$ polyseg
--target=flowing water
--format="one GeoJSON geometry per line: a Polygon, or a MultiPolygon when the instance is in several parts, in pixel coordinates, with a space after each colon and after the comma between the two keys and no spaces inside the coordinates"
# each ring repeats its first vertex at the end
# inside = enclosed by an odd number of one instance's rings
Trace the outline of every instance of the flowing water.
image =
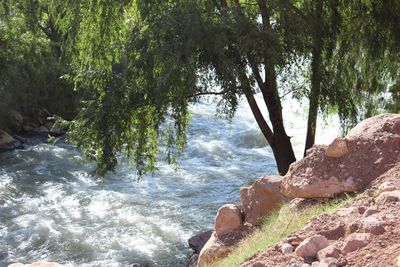
{"type": "MultiPolygon", "coordinates": [[[[123,266],[133,263],[139,263],[151,266],[184,266],[190,253],[186,240],[198,231],[211,228],[216,211],[222,204],[239,202],[239,187],[250,183],[260,176],[276,173],[276,168],[271,151],[260,132],[246,104],[241,104],[235,117],[231,123],[215,116],[215,103],[199,103],[191,108],[193,116],[188,133],[188,145],[180,162],[180,169],[177,171],[161,161],[158,171],[137,183],[133,170],[125,162],[113,173],[101,178],[90,175],[95,165],[84,160],[81,153],[72,145],[62,142],[54,144],[40,144],[9,153],[0,154],[0,266],[6,266],[11,262],[30,262],[43,259],[60,262],[68,266],[123,266]]],[[[288,133],[292,136],[296,154],[301,156],[306,122],[298,113],[290,113],[292,102],[285,103],[288,133]]],[[[317,141],[326,143],[338,134],[337,121],[333,120],[332,125],[324,129],[320,127],[317,141]]],[[[292,107],[302,114],[302,109],[296,106],[292,107]]]]}

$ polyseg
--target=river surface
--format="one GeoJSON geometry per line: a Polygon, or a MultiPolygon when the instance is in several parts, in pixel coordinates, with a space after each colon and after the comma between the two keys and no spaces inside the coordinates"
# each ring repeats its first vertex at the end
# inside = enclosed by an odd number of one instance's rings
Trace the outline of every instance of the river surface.
{"type": "MultiPolygon", "coordinates": [[[[178,172],[164,162],[160,162],[158,171],[138,182],[130,165],[124,161],[114,173],[102,178],[90,175],[95,165],[86,161],[78,149],[62,141],[54,144],[40,144],[9,153],[0,154],[0,267],[16,261],[27,263],[43,259],[54,261],[70,266],[125,266],[132,263],[139,263],[151,266],[184,266],[191,252],[187,244],[187,239],[197,232],[211,228],[218,207],[226,203],[237,203],[239,199],[239,188],[254,181],[258,176],[277,173],[272,153],[260,132],[246,104],[241,104],[232,123],[215,116],[215,104],[204,102],[191,107],[192,119],[188,134],[188,145],[179,163],[180,168],[178,172]]],[[[304,110],[293,102],[286,102],[284,116],[288,118],[286,124],[298,157],[302,154],[306,123],[303,118],[304,110]]],[[[338,134],[338,121],[331,118],[329,127],[318,127],[317,143],[327,143],[338,134]]]]}

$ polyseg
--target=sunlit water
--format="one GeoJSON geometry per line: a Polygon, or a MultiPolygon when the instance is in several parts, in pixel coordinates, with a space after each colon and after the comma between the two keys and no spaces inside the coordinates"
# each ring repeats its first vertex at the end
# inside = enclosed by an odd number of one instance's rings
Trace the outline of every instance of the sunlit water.
{"type": "MultiPolygon", "coordinates": [[[[102,178],[90,175],[94,165],[84,160],[81,153],[74,146],[61,142],[54,144],[41,144],[9,153],[0,154],[0,267],[16,261],[27,263],[43,259],[59,262],[69,266],[123,266],[133,263],[139,263],[151,266],[184,266],[190,253],[186,240],[200,230],[211,228],[217,208],[225,203],[237,203],[239,199],[239,188],[262,175],[275,174],[276,169],[272,154],[260,132],[246,104],[242,104],[231,123],[215,116],[215,103],[201,103],[191,108],[193,116],[188,133],[188,145],[180,162],[180,170],[176,171],[161,161],[159,171],[137,183],[133,170],[122,164],[115,173],[102,178]]],[[[285,104],[284,116],[288,118],[286,124],[299,158],[302,153],[305,127],[305,122],[302,118],[303,110],[298,107],[291,107],[292,101],[285,104]]],[[[317,142],[326,143],[338,134],[337,120],[332,120],[330,126],[318,130],[317,142]]]]}

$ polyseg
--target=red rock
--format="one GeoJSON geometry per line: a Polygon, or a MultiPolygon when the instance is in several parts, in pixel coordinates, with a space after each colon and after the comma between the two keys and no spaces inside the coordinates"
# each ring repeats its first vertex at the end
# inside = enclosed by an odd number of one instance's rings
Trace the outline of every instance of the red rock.
{"type": "Polygon", "coordinates": [[[392,184],[388,182],[385,182],[381,184],[378,187],[378,189],[380,193],[385,192],[395,191],[397,188],[392,184]]]}
{"type": "Polygon", "coordinates": [[[382,220],[378,219],[376,216],[371,216],[362,220],[362,228],[365,232],[370,233],[375,235],[379,235],[384,233],[386,231],[384,226],[385,224],[382,220]]]}
{"type": "Polygon", "coordinates": [[[318,258],[320,261],[327,258],[339,258],[340,254],[340,252],[334,245],[330,245],[325,248],[320,250],[318,253],[318,258]]]}
{"type": "MultiPolygon", "coordinates": [[[[386,114],[367,119],[359,124],[343,139],[339,139],[334,142],[344,144],[345,142],[348,149],[348,153],[336,154],[331,156],[342,156],[340,157],[328,157],[329,153],[327,146],[317,145],[308,150],[307,156],[291,165],[288,172],[284,177],[281,187],[281,191],[285,196],[293,198],[329,198],[347,192],[359,192],[363,190],[373,181],[395,166],[400,160],[400,115],[396,114],[386,114]]],[[[333,149],[333,144],[329,150],[333,149]]]]}
{"type": "Polygon", "coordinates": [[[221,236],[226,233],[230,232],[239,227],[242,223],[242,216],[241,211],[239,207],[233,204],[227,204],[221,207],[220,207],[216,215],[214,229],[217,235],[217,236],[221,236]]]}
{"type": "Polygon", "coordinates": [[[358,221],[354,221],[345,226],[345,234],[346,236],[351,234],[355,232],[362,227],[360,223],[358,221]]]}
{"type": "Polygon", "coordinates": [[[351,130],[349,132],[346,136],[346,139],[351,140],[361,140],[359,139],[367,140],[376,139],[383,136],[387,135],[400,134],[400,114],[381,114],[364,120],[351,130]]]}
{"type": "Polygon", "coordinates": [[[345,176],[338,172],[337,169],[332,167],[332,171],[328,171],[324,170],[330,165],[325,162],[325,152],[326,148],[323,146],[315,146],[310,149],[309,155],[304,158],[303,159],[292,164],[288,172],[284,177],[281,187],[281,191],[285,196],[293,198],[326,198],[334,196],[344,192],[352,192],[357,190],[357,186],[355,178],[349,175],[345,176]],[[338,173],[343,176],[339,178],[338,173]]]}
{"type": "Polygon", "coordinates": [[[321,235],[316,235],[306,239],[302,242],[299,245],[296,249],[295,252],[298,256],[303,257],[315,257],[320,250],[328,246],[329,244],[328,240],[325,237],[321,235]]]}
{"type": "Polygon", "coordinates": [[[222,258],[228,254],[231,250],[230,248],[226,246],[219,240],[217,236],[214,232],[209,239],[202,249],[199,255],[198,262],[198,267],[201,267],[208,266],[208,264],[214,261],[222,258]]]}
{"type": "Polygon", "coordinates": [[[364,212],[363,217],[365,217],[365,218],[370,216],[374,214],[376,214],[380,212],[378,209],[374,208],[369,208],[364,212]]]}
{"type": "Polygon", "coordinates": [[[396,190],[394,191],[384,192],[379,195],[376,199],[376,202],[379,204],[385,204],[391,202],[396,202],[400,200],[400,190],[396,190]]]}
{"type": "Polygon", "coordinates": [[[346,255],[347,254],[354,251],[358,250],[368,245],[369,241],[371,238],[371,234],[367,233],[354,233],[350,235],[345,239],[344,244],[342,248],[342,254],[346,255]]]}
{"type": "Polygon", "coordinates": [[[340,223],[338,224],[332,228],[327,230],[323,230],[318,233],[319,234],[324,236],[329,240],[337,240],[340,238],[345,236],[345,225],[340,223]]]}
{"type": "Polygon", "coordinates": [[[338,158],[342,157],[348,154],[349,152],[349,150],[347,146],[346,140],[342,138],[336,138],[327,148],[325,154],[327,157],[331,157],[338,158]]]}
{"type": "Polygon", "coordinates": [[[338,216],[345,217],[353,216],[358,214],[359,212],[357,207],[350,207],[346,208],[341,208],[336,211],[336,213],[338,216]]]}
{"type": "Polygon", "coordinates": [[[283,177],[279,176],[268,176],[259,178],[254,184],[248,187],[242,187],[240,190],[240,197],[243,208],[244,209],[245,221],[252,225],[260,224],[262,218],[266,215],[273,210],[278,208],[284,200],[284,196],[280,193],[280,185],[283,177]]]}

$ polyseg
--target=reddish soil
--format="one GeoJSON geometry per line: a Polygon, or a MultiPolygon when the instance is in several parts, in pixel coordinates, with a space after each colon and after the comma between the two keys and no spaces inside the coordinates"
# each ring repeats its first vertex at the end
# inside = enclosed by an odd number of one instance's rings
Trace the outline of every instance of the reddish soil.
{"type": "Polygon", "coordinates": [[[342,250],[344,242],[347,236],[352,233],[365,233],[369,231],[362,226],[367,218],[376,218],[376,220],[383,222],[384,228],[383,233],[377,234],[371,234],[371,238],[368,244],[364,247],[355,251],[351,252],[346,255],[341,250],[337,265],[331,265],[333,266],[384,267],[397,266],[397,259],[400,254],[400,200],[379,204],[376,195],[380,192],[376,189],[384,183],[386,190],[400,190],[400,164],[374,181],[364,195],[355,200],[352,204],[340,209],[331,215],[325,215],[319,216],[313,219],[303,228],[287,237],[284,241],[277,245],[269,248],[255,256],[241,266],[273,267],[282,266],[300,267],[305,263],[312,265],[313,262],[318,261],[317,257],[303,259],[295,254],[297,253],[283,254],[281,251],[282,244],[287,243],[291,244],[295,248],[306,238],[319,234],[325,236],[337,249],[342,250]],[[371,215],[367,216],[366,210],[372,211],[371,215]]]}

